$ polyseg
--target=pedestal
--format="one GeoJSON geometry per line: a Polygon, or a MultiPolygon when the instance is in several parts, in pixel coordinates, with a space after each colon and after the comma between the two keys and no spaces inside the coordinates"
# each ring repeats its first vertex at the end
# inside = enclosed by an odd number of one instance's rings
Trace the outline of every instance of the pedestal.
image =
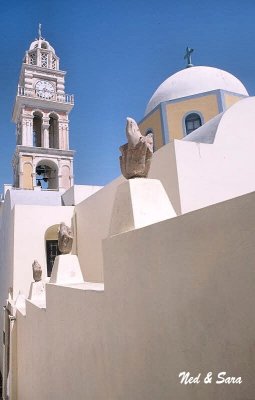
{"type": "Polygon", "coordinates": [[[60,284],[72,284],[83,283],[84,281],[79,262],[77,255],[64,254],[66,255],[58,255],[55,259],[51,276],[49,283],[60,284]]]}
{"type": "Polygon", "coordinates": [[[39,306],[44,307],[46,306],[46,298],[45,285],[43,281],[40,281],[36,282],[32,282],[30,288],[30,290],[28,298],[29,300],[39,306]]]}
{"type": "Polygon", "coordinates": [[[110,236],[136,229],[171,218],[176,217],[176,214],[173,207],[161,182],[157,179],[135,178],[136,179],[131,179],[119,185],[117,189],[113,208],[110,229],[110,236]]]}

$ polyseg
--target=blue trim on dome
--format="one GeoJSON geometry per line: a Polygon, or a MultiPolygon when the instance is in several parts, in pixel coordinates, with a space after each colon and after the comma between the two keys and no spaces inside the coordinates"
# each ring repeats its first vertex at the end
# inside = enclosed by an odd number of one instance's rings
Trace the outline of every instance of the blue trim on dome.
{"type": "Polygon", "coordinates": [[[168,124],[166,114],[166,102],[162,102],[161,104],[160,102],[160,110],[162,133],[163,145],[169,143],[170,139],[170,133],[168,128],[168,124]]]}
{"type": "Polygon", "coordinates": [[[217,98],[218,108],[219,113],[223,112],[225,109],[225,101],[223,91],[222,92],[221,88],[217,94],[217,98]]]}
{"type": "MultiPolygon", "coordinates": [[[[145,120],[147,116],[148,116],[156,110],[160,105],[160,104],[165,103],[165,104],[172,103],[182,102],[182,101],[191,99],[196,98],[204,97],[213,94],[217,96],[218,95],[225,93],[236,96],[240,98],[245,98],[250,96],[248,95],[244,95],[234,92],[229,91],[222,89],[217,89],[210,91],[196,94],[184,97],[182,97],[175,99],[167,100],[163,101],[160,103],[152,110],[147,114],[144,117],[141,122],[145,120]]],[[[223,100],[222,106],[224,106],[224,102],[223,100]]]]}

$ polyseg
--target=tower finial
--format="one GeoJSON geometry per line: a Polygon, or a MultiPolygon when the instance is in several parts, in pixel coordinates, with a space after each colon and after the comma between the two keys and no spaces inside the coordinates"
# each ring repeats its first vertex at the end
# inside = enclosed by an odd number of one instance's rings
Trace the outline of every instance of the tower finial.
{"type": "Polygon", "coordinates": [[[41,23],[39,23],[38,32],[38,38],[41,39],[42,39],[42,27],[41,23]]]}
{"type": "Polygon", "coordinates": [[[184,58],[185,59],[187,59],[187,64],[186,68],[193,67],[193,65],[191,59],[191,53],[195,50],[191,48],[190,49],[187,45],[186,52],[184,58]]]}

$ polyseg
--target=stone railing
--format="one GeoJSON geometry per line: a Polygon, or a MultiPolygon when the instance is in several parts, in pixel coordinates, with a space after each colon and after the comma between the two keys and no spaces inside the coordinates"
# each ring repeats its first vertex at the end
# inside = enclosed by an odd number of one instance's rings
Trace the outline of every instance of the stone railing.
{"type": "Polygon", "coordinates": [[[23,96],[33,98],[39,98],[44,100],[60,102],[63,103],[74,104],[74,95],[65,94],[61,94],[53,93],[55,94],[46,93],[43,95],[34,89],[30,89],[20,86],[18,86],[17,96],[23,96]]]}

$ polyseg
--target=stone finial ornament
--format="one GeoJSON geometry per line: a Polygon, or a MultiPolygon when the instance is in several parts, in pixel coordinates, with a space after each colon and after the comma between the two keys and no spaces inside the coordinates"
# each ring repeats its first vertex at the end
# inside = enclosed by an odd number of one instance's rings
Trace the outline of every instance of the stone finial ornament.
{"type": "Polygon", "coordinates": [[[71,252],[73,241],[73,236],[72,229],[69,227],[63,222],[61,222],[60,225],[58,233],[58,245],[59,251],[63,254],[68,254],[71,252]]]}
{"type": "Polygon", "coordinates": [[[37,282],[41,281],[42,271],[42,269],[38,261],[36,260],[35,259],[32,265],[33,274],[33,278],[36,283],[37,282]]]}
{"type": "Polygon", "coordinates": [[[148,174],[150,166],[151,159],[153,152],[153,134],[151,133],[146,136],[142,135],[136,122],[134,119],[127,117],[126,132],[128,142],[120,147],[120,150],[122,154],[120,157],[120,163],[121,171],[123,175],[126,179],[137,178],[146,178],[148,174]]]}

